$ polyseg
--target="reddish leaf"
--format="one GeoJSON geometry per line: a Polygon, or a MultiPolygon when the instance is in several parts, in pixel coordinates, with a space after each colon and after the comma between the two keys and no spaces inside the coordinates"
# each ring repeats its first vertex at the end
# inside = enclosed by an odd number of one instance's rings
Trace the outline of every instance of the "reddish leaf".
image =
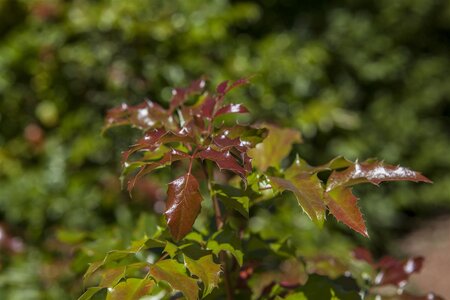
{"type": "Polygon", "coordinates": [[[365,162],[361,163],[357,162],[356,163],[343,171],[340,172],[334,171],[330,176],[327,183],[327,192],[339,186],[349,186],[360,183],[368,182],[377,185],[384,181],[398,181],[405,180],[419,182],[419,181],[431,183],[429,179],[419,173],[403,167],[397,166],[387,165],[382,162],[365,162]]]}
{"type": "Polygon", "coordinates": [[[360,247],[359,247],[353,250],[353,255],[356,259],[361,260],[363,260],[369,263],[369,264],[373,264],[373,259],[372,255],[367,249],[360,247]]]}
{"type": "Polygon", "coordinates": [[[246,85],[250,83],[250,77],[246,77],[248,78],[243,78],[239,79],[234,82],[226,89],[225,93],[227,93],[233,89],[234,89],[241,86],[246,85]]]}
{"type": "Polygon", "coordinates": [[[203,159],[207,159],[213,161],[217,164],[220,169],[225,169],[237,174],[244,179],[247,175],[248,171],[242,166],[238,163],[236,158],[228,151],[224,151],[222,152],[214,150],[210,148],[201,151],[196,154],[196,157],[203,159]]]}
{"type": "Polygon", "coordinates": [[[350,188],[346,188],[338,187],[327,193],[326,194],[327,205],[331,213],[335,216],[338,221],[340,221],[354,230],[358,232],[367,237],[368,237],[368,233],[360,210],[357,205],[357,197],[354,196],[350,188]]]}
{"type": "Polygon", "coordinates": [[[217,117],[221,115],[232,113],[248,113],[249,111],[244,105],[240,104],[228,104],[219,109],[214,115],[214,117],[217,117]]]}
{"type": "Polygon", "coordinates": [[[206,119],[211,120],[214,110],[216,104],[216,100],[212,97],[208,96],[203,103],[200,108],[200,113],[198,114],[200,118],[201,117],[206,118],[206,119]]]}
{"type": "Polygon", "coordinates": [[[128,191],[131,192],[135,185],[138,180],[147,174],[148,174],[154,170],[171,164],[172,162],[184,159],[190,158],[190,155],[184,152],[174,149],[169,150],[171,151],[166,152],[160,160],[152,162],[142,162],[142,166],[141,166],[139,171],[132,179],[128,181],[128,191]]]}
{"type": "Polygon", "coordinates": [[[167,198],[165,215],[167,219],[167,223],[172,236],[177,241],[183,238],[186,234],[190,232],[197,216],[200,211],[201,205],[202,197],[199,191],[199,184],[195,177],[188,173],[170,182],[168,188],[168,198],[167,198]]]}
{"type": "Polygon", "coordinates": [[[228,84],[229,81],[227,80],[222,82],[217,86],[216,90],[217,92],[217,93],[221,94],[225,94],[228,84]]]}
{"type": "Polygon", "coordinates": [[[229,81],[227,80],[219,84],[216,89],[217,93],[223,95],[227,94],[227,93],[236,88],[250,83],[250,78],[242,78],[237,80],[230,85],[228,85],[229,81]]]}
{"type": "Polygon", "coordinates": [[[115,126],[128,125],[142,129],[148,129],[163,124],[169,123],[168,112],[159,105],[149,100],[135,106],[129,106],[124,103],[120,106],[109,110],[107,113],[105,125],[103,130],[105,130],[115,126]]]}
{"type": "Polygon", "coordinates": [[[288,190],[294,193],[299,204],[310,218],[314,222],[320,226],[323,224],[325,217],[325,205],[323,201],[323,188],[320,181],[316,175],[311,175],[307,173],[300,173],[291,178],[287,179],[276,177],[269,177],[273,187],[275,187],[281,190],[288,190]]]}
{"type": "Polygon", "coordinates": [[[197,80],[192,82],[190,86],[187,88],[176,88],[172,90],[172,98],[170,102],[170,112],[173,112],[174,109],[186,102],[189,96],[202,92],[206,84],[205,80],[203,79],[199,79],[197,80]]]}
{"type": "Polygon", "coordinates": [[[377,264],[380,270],[374,282],[378,285],[386,285],[390,284],[399,285],[408,280],[410,276],[414,273],[418,273],[421,269],[423,264],[423,257],[418,257],[410,258],[406,260],[397,260],[388,256],[381,259],[377,264]]]}
{"type": "Polygon", "coordinates": [[[242,144],[239,138],[231,139],[224,134],[223,134],[213,138],[213,143],[219,147],[221,151],[222,150],[229,150],[234,147],[238,147],[242,145],[242,144]]]}
{"type": "Polygon", "coordinates": [[[230,139],[239,139],[242,146],[247,146],[245,147],[251,148],[255,147],[259,143],[260,143],[266,138],[268,134],[268,130],[265,128],[255,128],[250,126],[234,125],[236,126],[222,128],[219,134],[224,136],[230,139]]]}
{"type": "Polygon", "coordinates": [[[188,134],[189,130],[184,128],[177,133],[166,130],[162,128],[158,128],[146,132],[143,138],[142,138],[134,145],[127,151],[122,154],[122,161],[124,162],[128,160],[129,156],[138,151],[143,150],[153,151],[158,148],[161,144],[172,143],[182,143],[187,144],[195,142],[188,134]]]}
{"type": "MultiPolygon", "coordinates": [[[[428,293],[427,295],[422,296],[418,296],[412,295],[406,292],[402,292],[402,294],[389,295],[389,296],[384,295],[380,295],[379,299],[386,300],[445,300],[445,299],[432,293],[428,293]]],[[[378,292],[377,295],[378,297],[378,292]]],[[[379,298],[374,298],[377,299],[379,298]]]]}

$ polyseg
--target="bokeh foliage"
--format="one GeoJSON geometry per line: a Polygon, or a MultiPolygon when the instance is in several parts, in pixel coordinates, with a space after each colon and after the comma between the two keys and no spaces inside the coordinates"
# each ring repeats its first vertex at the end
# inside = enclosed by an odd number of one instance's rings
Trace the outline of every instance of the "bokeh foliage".
{"type": "MultiPolygon", "coordinates": [[[[358,191],[365,194],[362,209],[366,214],[372,246],[384,252],[394,238],[419,217],[432,216],[450,209],[449,145],[450,79],[448,72],[450,65],[450,4],[446,0],[352,1],[282,1],[270,0],[250,2],[221,0],[205,1],[158,0],[112,1],[5,0],[0,2],[0,219],[7,233],[23,242],[23,248],[7,244],[1,246],[0,293],[8,299],[64,298],[68,292],[78,296],[82,287],[79,279],[87,264],[114,247],[126,247],[130,240],[152,231],[157,221],[145,212],[158,208],[164,191],[158,190],[158,184],[130,200],[126,192],[121,191],[118,179],[120,150],[133,141],[134,132],[123,129],[105,139],[100,136],[104,111],[122,102],[137,103],[147,96],[165,105],[171,96],[169,86],[182,86],[204,74],[215,81],[257,74],[250,88],[232,95],[239,102],[244,101],[257,118],[300,129],[306,142],[297,149],[310,162],[320,164],[337,155],[344,155],[351,159],[377,157],[419,170],[435,181],[434,185],[397,184],[373,193],[373,188],[358,191]],[[75,250],[76,246],[78,241],[84,241],[85,250],[75,250]]],[[[299,216],[292,227],[291,201],[282,201],[272,214],[254,217],[249,224],[267,236],[283,230],[308,252],[325,246],[344,252],[351,242],[346,236],[333,233],[340,225],[325,228],[320,233],[299,216]]]]}

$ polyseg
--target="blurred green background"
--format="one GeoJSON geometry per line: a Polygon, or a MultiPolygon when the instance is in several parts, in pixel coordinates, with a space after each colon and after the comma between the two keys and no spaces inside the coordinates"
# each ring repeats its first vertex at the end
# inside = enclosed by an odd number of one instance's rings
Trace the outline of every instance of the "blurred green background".
{"type": "Polygon", "coordinates": [[[358,188],[371,239],[363,240],[331,219],[320,233],[284,202],[277,212],[285,219],[269,229],[270,216],[256,216],[250,224],[258,230],[281,230],[292,233],[294,239],[320,248],[344,239],[350,244],[364,244],[379,254],[395,250],[395,241],[413,228],[417,222],[450,212],[450,75],[450,2],[445,0],[373,0],[369,1],[281,0],[242,1],[212,0],[135,0],[125,1],[0,0],[0,298],[5,299],[65,299],[78,296],[82,289],[81,277],[88,263],[114,247],[125,247],[130,240],[152,230],[156,221],[150,212],[166,192],[156,184],[131,200],[126,192],[121,191],[118,176],[120,172],[120,152],[133,141],[134,131],[122,128],[100,135],[104,115],[107,109],[124,102],[135,104],[147,97],[165,104],[170,98],[170,87],[185,85],[202,75],[208,76],[214,85],[224,79],[233,79],[256,74],[252,85],[230,95],[231,100],[247,103],[255,120],[264,120],[300,129],[306,142],[295,148],[311,164],[320,164],[337,155],[344,155],[350,159],[377,157],[394,164],[398,163],[422,172],[434,181],[434,185],[398,183],[375,188],[358,188]]]}

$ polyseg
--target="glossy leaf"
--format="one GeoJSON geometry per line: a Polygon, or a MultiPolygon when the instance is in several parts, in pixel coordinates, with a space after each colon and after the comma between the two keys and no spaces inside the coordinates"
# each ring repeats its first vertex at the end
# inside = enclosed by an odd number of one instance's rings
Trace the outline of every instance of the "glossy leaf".
{"type": "Polygon", "coordinates": [[[301,158],[297,155],[292,165],[284,172],[287,177],[291,176],[291,175],[299,172],[318,173],[323,171],[340,169],[349,167],[353,165],[354,163],[348,160],[343,157],[337,157],[333,159],[327,163],[319,166],[312,166],[308,164],[305,160],[301,158]]]}
{"type": "Polygon", "coordinates": [[[427,293],[429,294],[421,296],[411,295],[412,294],[406,292],[402,292],[400,295],[396,293],[395,295],[381,295],[377,294],[372,297],[367,297],[368,300],[376,300],[380,299],[385,300],[443,300],[445,299],[441,297],[432,293],[427,293]]]}
{"type": "Polygon", "coordinates": [[[323,198],[323,194],[324,190],[320,181],[316,175],[311,175],[308,173],[303,172],[294,175],[290,178],[287,179],[278,177],[268,176],[273,188],[274,187],[282,191],[287,190],[293,192],[299,204],[314,223],[320,226],[322,225],[325,219],[325,204],[323,198]]]}
{"type": "Polygon", "coordinates": [[[203,90],[206,85],[206,83],[204,79],[199,79],[197,80],[192,82],[190,86],[187,88],[176,88],[172,90],[172,98],[170,102],[170,111],[173,112],[173,110],[188,100],[188,97],[194,94],[197,94],[203,91],[203,90]]]}
{"type": "Polygon", "coordinates": [[[224,151],[222,152],[214,150],[210,148],[201,151],[196,154],[196,157],[203,159],[207,159],[215,162],[222,171],[223,169],[228,170],[240,176],[245,179],[248,172],[244,167],[240,165],[234,156],[228,151],[224,151]]]}
{"type": "Polygon", "coordinates": [[[189,277],[186,273],[185,267],[177,261],[170,259],[160,261],[153,265],[150,269],[150,275],[158,281],[164,281],[168,283],[173,289],[181,291],[183,293],[187,300],[196,300],[198,297],[198,289],[197,281],[194,279],[189,277]]]}
{"type": "Polygon", "coordinates": [[[262,125],[269,130],[268,136],[264,140],[263,142],[258,144],[252,149],[248,151],[249,156],[253,159],[252,165],[262,171],[266,171],[267,168],[271,166],[278,168],[281,162],[290,152],[294,143],[301,143],[301,136],[299,132],[295,130],[287,128],[281,128],[271,125],[262,125]]]}
{"type": "Polygon", "coordinates": [[[360,183],[368,182],[377,185],[384,181],[402,181],[404,180],[418,182],[423,182],[432,183],[429,179],[419,173],[404,167],[388,165],[381,162],[376,162],[369,161],[361,163],[357,162],[353,165],[343,171],[334,171],[330,176],[327,183],[327,192],[339,186],[349,186],[360,183]]]}
{"type": "Polygon", "coordinates": [[[217,102],[216,99],[210,96],[207,96],[204,100],[204,101],[201,105],[199,110],[197,110],[197,116],[211,120],[213,116],[214,110],[217,102]]]}
{"type": "Polygon", "coordinates": [[[183,238],[186,234],[190,232],[197,216],[200,212],[202,197],[199,190],[199,185],[197,179],[189,173],[188,173],[170,182],[168,188],[168,198],[167,198],[165,215],[167,219],[167,223],[172,236],[177,241],[183,238]]]}
{"type": "Polygon", "coordinates": [[[357,204],[357,197],[353,195],[351,188],[339,187],[328,192],[326,198],[328,207],[330,211],[335,217],[339,221],[365,236],[368,237],[368,234],[363,217],[357,204]]]}
{"type": "Polygon", "coordinates": [[[134,278],[130,278],[125,281],[119,283],[115,287],[108,291],[107,295],[106,300],[138,300],[150,293],[155,284],[151,279],[146,278],[142,279],[134,278]]]}
{"type": "Polygon", "coordinates": [[[267,137],[268,133],[268,129],[264,128],[257,128],[250,126],[236,125],[232,127],[224,127],[219,131],[219,135],[223,135],[230,139],[238,139],[241,141],[241,145],[246,147],[251,148],[255,147],[258,143],[260,143],[267,137]]]}
{"type": "Polygon", "coordinates": [[[131,179],[128,182],[128,186],[127,188],[130,192],[134,187],[137,181],[144,176],[150,173],[156,169],[164,167],[169,165],[176,161],[190,158],[190,155],[184,152],[175,149],[171,149],[171,150],[165,153],[161,159],[157,161],[147,162],[136,162],[137,168],[140,168],[139,172],[131,179]]]}
{"type": "Polygon", "coordinates": [[[133,153],[144,150],[151,151],[153,152],[160,147],[165,144],[172,143],[178,143],[189,144],[195,141],[188,135],[188,131],[184,130],[177,132],[168,131],[164,129],[158,128],[146,132],[143,138],[142,138],[134,145],[127,151],[124,152],[122,156],[122,161],[126,162],[133,153]]]}
{"type": "Polygon", "coordinates": [[[236,113],[248,113],[249,111],[244,105],[240,104],[228,104],[219,109],[214,115],[214,117],[217,117],[225,114],[236,113]]]}
{"type": "Polygon", "coordinates": [[[410,258],[406,260],[397,260],[388,256],[381,259],[377,264],[380,270],[374,282],[378,285],[382,285],[393,284],[398,285],[407,280],[413,273],[417,273],[421,270],[423,263],[423,257],[416,257],[410,258]]]}
{"type": "Polygon", "coordinates": [[[191,274],[196,276],[201,279],[205,287],[203,294],[203,296],[210,294],[213,289],[218,286],[220,278],[221,269],[221,265],[214,262],[212,255],[203,256],[197,260],[192,259],[185,255],[184,257],[185,265],[189,270],[191,274]]]}
{"type": "Polygon", "coordinates": [[[143,130],[156,127],[157,125],[169,124],[169,116],[167,111],[159,105],[149,100],[147,100],[140,104],[135,106],[129,106],[125,103],[118,107],[108,110],[105,123],[103,130],[106,130],[114,126],[129,125],[143,130]]]}

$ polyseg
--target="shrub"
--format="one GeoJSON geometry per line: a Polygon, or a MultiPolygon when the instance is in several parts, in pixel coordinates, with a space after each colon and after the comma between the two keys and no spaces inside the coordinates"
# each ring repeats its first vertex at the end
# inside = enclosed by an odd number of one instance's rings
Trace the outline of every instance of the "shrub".
{"type": "Polygon", "coordinates": [[[410,295],[403,289],[410,275],[420,270],[423,258],[417,257],[401,261],[387,256],[376,262],[367,250],[361,249],[341,254],[329,255],[320,252],[306,255],[280,234],[278,238],[266,238],[257,230],[252,229],[250,218],[261,210],[277,210],[277,204],[292,195],[306,215],[319,227],[323,226],[327,213],[367,238],[369,234],[351,187],[363,183],[379,184],[385,181],[400,181],[431,182],[419,173],[403,167],[390,165],[373,159],[353,162],[340,156],[319,166],[312,166],[297,155],[289,159],[293,144],[301,142],[301,136],[298,131],[269,124],[251,124],[247,115],[249,111],[244,105],[225,102],[225,96],[236,88],[249,83],[249,79],[245,78],[231,83],[227,81],[220,83],[213,93],[205,91],[206,83],[204,79],[195,80],[188,88],[174,88],[168,109],[149,99],[135,106],[122,105],[109,111],[106,118],[105,130],[121,125],[129,125],[142,130],[142,136],[122,154],[123,162],[122,181],[126,180],[130,194],[139,182],[145,182],[147,175],[153,173],[157,178],[161,169],[169,169],[172,179],[168,184],[166,205],[157,230],[152,235],[133,241],[127,249],[110,251],[104,258],[91,264],[85,274],[85,282],[99,281],[97,286],[89,288],[79,299],[105,296],[109,299],[139,299],[146,295],[159,295],[163,298],[212,299],[369,299],[381,296],[385,299],[429,299],[410,295]]]}

